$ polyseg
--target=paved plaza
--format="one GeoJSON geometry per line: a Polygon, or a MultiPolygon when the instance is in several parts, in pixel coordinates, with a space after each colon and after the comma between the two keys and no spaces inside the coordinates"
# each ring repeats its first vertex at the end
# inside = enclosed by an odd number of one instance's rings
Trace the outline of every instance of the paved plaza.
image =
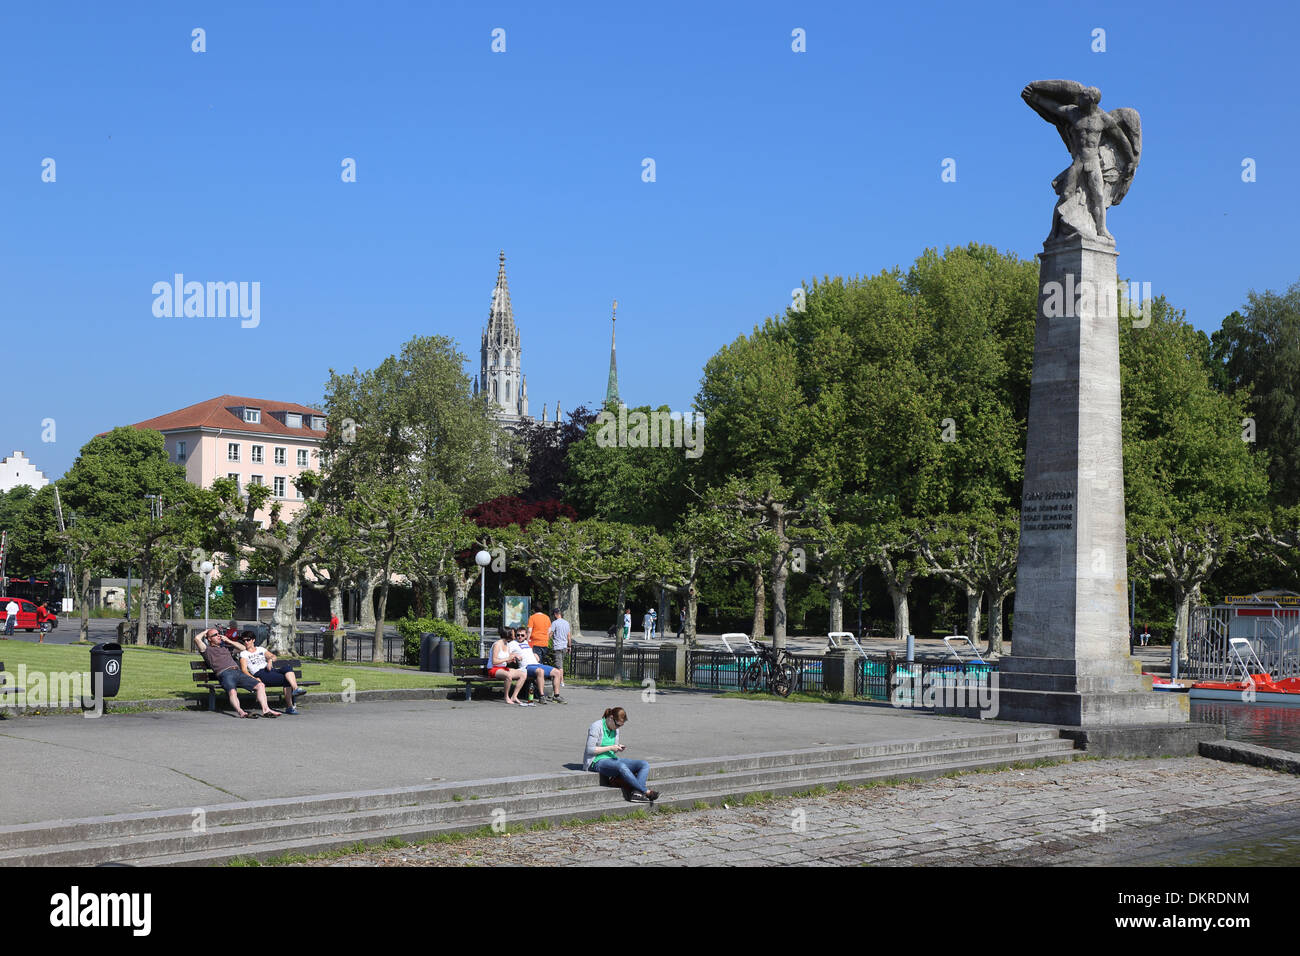
{"type": "Polygon", "coordinates": [[[370,852],[311,864],[332,866],[545,865],[630,865],[715,866],[810,865],[966,866],[1291,865],[1300,846],[1300,790],[1294,776],[1189,756],[1175,759],[1089,760],[1024,770],[1013,769],[830,793],[822,797],[779,799],[759,805],[652,814],[647,818],[370,852]]]}
{"type": "Polygon", "coordinates": [[[276,798],[579,770],[587,729],[610,706],[624,706],[630,717],[622,736],[630,757],[658,761],[964,735],[982,724],[863,703],[826,704],[717,698],[712,692],[659,690],[651,703],[643,701],[641,689],[573,685],[564,692],[571,703],[520,708],[503,704],[500,695],[467,703],[457,700],[314,703],[310,694],[299,701],[300,716],[240,721],[227,712],[185,711],[110,713],[92,720],[76,716],[23,717],[0,722],[7,782],[0,792],[0,825],[276,798]]]}

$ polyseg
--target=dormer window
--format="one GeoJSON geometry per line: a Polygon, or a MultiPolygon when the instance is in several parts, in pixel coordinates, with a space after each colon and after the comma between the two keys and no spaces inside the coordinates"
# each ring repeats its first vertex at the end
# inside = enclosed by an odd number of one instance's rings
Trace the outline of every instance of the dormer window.
{"type": "Polygon", "coordinates": [[[289,428],[302,428],[302,415],[298,413],[286,413],[285,418],[285,425],[289,428]]]}
{"type": "Polygon", "coordinates": [[[325,431],[326,427],[325,416],[311,416],[311,426],[312,430],[321,431],[325,431]]]}
{"type": "Polygon", "coordinates": [[[259,408],[244,407],[243,412],[243,422],[253,424],[260,424],[261,420],[261,412],[259,408]]]}

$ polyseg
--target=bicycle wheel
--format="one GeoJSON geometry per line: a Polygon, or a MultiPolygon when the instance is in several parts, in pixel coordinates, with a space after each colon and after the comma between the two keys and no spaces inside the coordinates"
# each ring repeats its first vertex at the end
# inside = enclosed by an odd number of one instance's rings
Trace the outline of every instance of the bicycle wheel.
{"type": "Polygon", "coordinates": [[[778,666],[773,672],[770,684],[771,691],[781,697],[788,697],[793,689],[794,681],[793,669],[789,664],[778,666]]]}
{"type": "Polygon", "coordinates": [[[760,661],[753,661],[743,671],[741,677],[741,690],[745,692],[756,692],[762,690],[764,685],[764,670],[760,661]]]}

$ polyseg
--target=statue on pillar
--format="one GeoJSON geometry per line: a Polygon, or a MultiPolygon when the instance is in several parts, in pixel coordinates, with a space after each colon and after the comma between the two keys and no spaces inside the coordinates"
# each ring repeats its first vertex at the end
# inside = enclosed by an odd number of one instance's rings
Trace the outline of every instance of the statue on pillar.
{"type": "Polygon", "coordinates": [[[1058,197],[1048,242],[1077,237],[1115,241],[1106,228],[1105,211],[1110,206],[1118,205],[1129,189],[1139,162],[1141,150],[1141,129],[1139,113],[1131,108],[1121,108],[1108,112],[1100,110],[1101,91],[1067,79],[1032,82],[1022,90],[1022,99],[1041,116],[1056,127],[1072,157],[1072,163],[1051,182],[1058,197]]]}

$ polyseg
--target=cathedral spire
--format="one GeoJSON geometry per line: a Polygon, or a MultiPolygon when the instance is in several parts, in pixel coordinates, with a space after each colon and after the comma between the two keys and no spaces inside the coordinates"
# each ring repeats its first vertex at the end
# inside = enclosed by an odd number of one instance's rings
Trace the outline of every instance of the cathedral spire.
{"type": "Polygon", "coordinates": [[[513,313],[509,292],[508,282],[505,269],[505,255],[503,249],[499,253],[499,268],[495,286],[493,291],[489,319],[489,333],[495,328],[503,330],[512,330],[514,326],[513,313]]]}
{"type": "Polygon", "coordinates": [[[611,350],[609,371],[605,401],[606,405],[619,404],[615,344],[615,339],[617,300],[614,300],[611,322],[611,350]]]}

